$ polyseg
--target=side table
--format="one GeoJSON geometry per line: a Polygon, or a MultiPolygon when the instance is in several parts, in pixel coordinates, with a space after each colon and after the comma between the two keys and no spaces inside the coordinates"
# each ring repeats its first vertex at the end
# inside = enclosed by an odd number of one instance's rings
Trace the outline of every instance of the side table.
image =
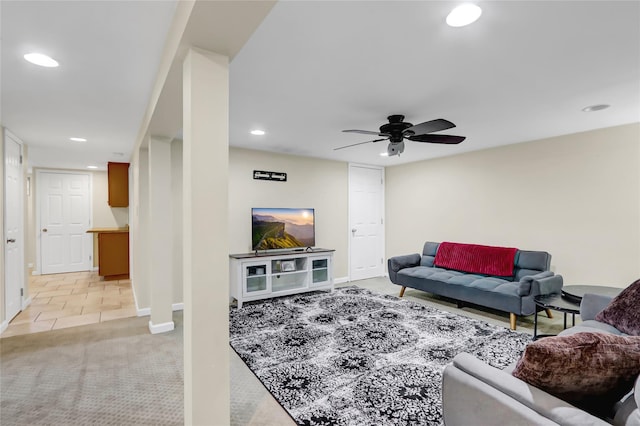
{"type": "MultiPolygon", "coordinates": [[[[547,295],[534,296],[534,302],[536,306],[545,309],[549,309],[563,312],[564,316],[564,328],[567,329],[567,314],[572,314],[572,325],[575,326],[575,315],[580,313],[580,302],[576,303],[563,297],[561,294],[547,294],[547,295]]],[[[552,335],[537,335],[538,312],[537,308],[534,315],[534,331],[533,340],[536,340],[541,337],[547,337],[552,335]]]]}

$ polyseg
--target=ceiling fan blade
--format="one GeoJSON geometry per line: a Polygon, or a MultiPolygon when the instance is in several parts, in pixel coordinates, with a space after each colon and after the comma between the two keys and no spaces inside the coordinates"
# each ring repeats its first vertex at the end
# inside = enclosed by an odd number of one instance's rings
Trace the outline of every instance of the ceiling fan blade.
{"type": "Polygon", "coordinates": [[[409,136],[408,139],[412,141],[443,144],[458,144],[465,140],[466,137],[450,135],[428,134],[417,135],[409,136]]]}
{"type": "Polygon", "coordinates": [[[365,134],[369,135],[386,136],[391,136],[385,133],[381,133],[377,131],[371,131],[361,130],[351,129],[349,130],[342,130],[342,132],[353,133],[365,134]]]}
{"type": "Polygon", "coordinates": [[[385,138],[383,139],[379,139],[362,142],[344,146],[336,148],[333,149],[335,150],[340,150],[346,148],[364,144],[372,142],[377,142],[386,140],[389,138],[385,138]]]}
{"type": "Polygon", "coordinates": [[[418,135],[440,131],[448,129],[455,127],[455,125],[449,121],[444,119],[437,119],[418,124],[408,128],[403,131],[405,135],[409,134],[418,135]]]}

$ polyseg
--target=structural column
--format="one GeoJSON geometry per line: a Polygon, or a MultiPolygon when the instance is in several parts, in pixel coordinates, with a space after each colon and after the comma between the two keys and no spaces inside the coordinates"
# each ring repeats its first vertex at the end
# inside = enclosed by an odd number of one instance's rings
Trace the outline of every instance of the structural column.
{"type": "MultiPolygon", "coordinates": [[[[137,311],[138,316],[147,315],[150,304],[149,287],[150,258],[149,251],[149,187],[148,148],[140,148],[135,154],[132,161],[133,171],[133,189],[132,206],[130,210],[131,224],[130,237],[132,245],[131,259],[130,263],[131,269],[132,286],[134,291],[137,311]]],[[[148,135],[146,139],[148,144],[148,135]]]]}
{"type": "Polygon", "coordinates": [[[184,272],[184,337],[185,425],[221,425],[230,423],[229,325],[228,220],[228,57],[197,49],[189,49],[185,59],[183,69],[183,176],[184,272]]]}
{"type": "Polygon", "coordinates": [[[171,155],[171,140],[152,137],[149,144],[149,243],[150,262],[149,267],[151,312],[149,324],[149,328],[152,334],[170,331],[174,329],[172,314],[173,291],[172,286],[173,245],[172,232],[172,210],[171,155]]]}

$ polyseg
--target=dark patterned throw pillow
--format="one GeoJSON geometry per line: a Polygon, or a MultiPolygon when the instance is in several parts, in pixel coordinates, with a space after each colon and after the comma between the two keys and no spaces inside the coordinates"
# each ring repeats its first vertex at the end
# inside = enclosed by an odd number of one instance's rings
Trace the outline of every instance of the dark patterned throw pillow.
{"type": "Polygon", "coordinates": [[[595,320],[611,325],[624,333],[635,336],[640,336],[640,279],[638,279],[612,300],[607,307],[597,314],[595,320]]]}
{"type": "Polygon", "coordinates": [[[563,400],[601,417],[608,415],[613,405],[631,390],[634,381],[640,372],[640,336],[620,336],[603,333],[580,332],[572,335],[549,337],[530,343],[517,363],[512,375],[563,400]]]}

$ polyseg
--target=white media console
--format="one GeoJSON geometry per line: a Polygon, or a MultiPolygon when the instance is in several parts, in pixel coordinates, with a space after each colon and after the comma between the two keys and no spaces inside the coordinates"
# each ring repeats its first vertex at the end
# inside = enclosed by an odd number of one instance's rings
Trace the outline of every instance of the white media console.
{"type": "Polygon", "coordinates": [[[242,308],[244,302],[311,291],[327,289],[333,290],[333,283],[332,260],[334,250],[317,248],[298,251],[293,251],[235,254],[230,255],[230,296],[236,299],[238,308],[242,308]]]}

